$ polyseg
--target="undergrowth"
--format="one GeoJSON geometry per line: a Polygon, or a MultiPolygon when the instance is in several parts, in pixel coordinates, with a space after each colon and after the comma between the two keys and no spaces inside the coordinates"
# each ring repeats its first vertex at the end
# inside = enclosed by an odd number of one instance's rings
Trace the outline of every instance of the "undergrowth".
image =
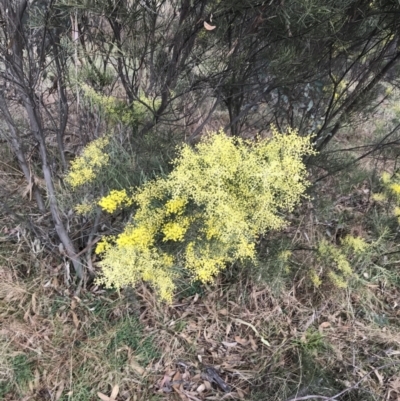
{"type": "MultiPolygon", "coordinates": [[[[257,261],[251,264],[236,262],[217,277],[215,282],[204,284],[184,275],[177,280],[175,296],[169,305],[160,303],[151,288],[141,284],[134,288],[106,289],[89,282],[78,294],[66,272],[66,261],[45,249],[11,213],[0,217],[0,399],[11,401],[16,399],[78,401],[104,400],[112,394],[115,401],[140,400],[159,400],[222,399],[225,391],[207,375],[207,368],[212,367],[229,389],[231,399],[285,401],[308,396],[333,397],[342,392],[339,400],[354,401],[396,400],[400,395],[400,322],[399,230],[397,217],[393,212],[397,198],[377,199],[373,195],[384,191],[381,173],[395,171],[394,151],[382,151],[379,161],[374,155],[319,181],[321,177],[359,157],[358,151],[344,153],[337,159],[333,142],[324,156],[330,169],[321,171],[316,160],[309,180],[315,184],[308,191],[309,198],[287,216],[288,223],[281,232],[272,231],[256,238],[257,261]],[[338,284],[329,273],[343,273],[343,267],[349,269],[338,284]]],[[[144,162],[148,154],[134,156],[142,159],[134,166],[128,151],[106,172],[104,192],[142,183],[168,166],[166,154],[153,155],[153,161],[144,162]],[[132,172],[121,181],[120,174],[125,168],[132,172]]],[[[115,232],[125,224],[128,215],[116,214],[103,222],[115,232]]],[[[64,203],[66,213],[79,198],[91,197],[84,192],[69,196],[66,190],[64,203]]],[[[7,198],[11,205],[18,197],[15,192],[7,198]]],[[[120,150],[115,142],[114,159],[120,150]]],[[[84,216],[90,223],[92,216],[88,214],[84,216]]]]}

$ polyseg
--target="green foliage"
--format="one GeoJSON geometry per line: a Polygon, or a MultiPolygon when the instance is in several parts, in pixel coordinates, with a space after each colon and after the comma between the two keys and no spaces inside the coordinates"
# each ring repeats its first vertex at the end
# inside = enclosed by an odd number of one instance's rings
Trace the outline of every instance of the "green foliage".
{"type": "Polygon", "coordinates": [[[300,339],[293,340],[293,344],[297,346],[302,351],[315,356],[319,353],[323,352],[329,348],[325,340],[323,335],[317,330],[311,328],[306,331],[300,339]]]}
{"type": "Polygon", "coordinates": [[[254,274],[254,279],[259,282],[268,283],[271,290],[277,296],[280,292],[285,289],[288,282],[292,285],[293,272],[291,264],[292,262],[292,253],[290,249],[293,247],[292,241],[287,236],[278,234],[276,239],[268,237],[267,241],[263,242],[259,248],[257,264],[250,269],[250,272],[254,274]]]}
{"type": "Polygon", "coordinates": [[[17,382],[21,384],[26,384],[32,377],[32,373],[30,363],[27,356],[25,354],[21,354],[16,356],[15,356],[12,361],[12,365],[16,379],[17,382]]]}
{"type": "Polygon", "coordinates": [[[190,276],[188,281],[184,279],[188,277],[181,277],[181,281],[180,279],[176,284],[176,292],[179,297],[184,298],[188,298],[198,294],[201,296],[205,294],[205,289],[200,280],[190,280],[190,276]]]}
{"type": "Polygon", "coordinates": [[[104,114],[107,119],[114,124],[119,123],[126,125],[132,125],[136,126],[142,124],[146,119],[151,118],[161,103],[161,99],[152,99],[142,94],[130,105],[125,102],[120,100],[113,96],[109,96],[96,92],[93,88],[85,84],[82,86],[86,99],[93,105],[98,107],[104,114]]]}
{"type": "Polygon", "coordinates": [[[106,86],[111,85],[114,79],[115,79],[115,75],[114,71],[110,68],[108,68],[104,71],[102,71],[94,65],[93,66],[89,64],[84,64],[82,68],[79,72],[79,76],[78,77],[79,81],[84,82],[89,82],[95,86],[102,88],[106,86]]]}
{"type": "Polygon", "coordinates": [[[159,354],[154,345],[152,336],[149,336],[145,334],[142,326],[136,318],[132,317],[128,317],[117,325],[115,335],[107,347],[107,352],[110,357],[110,361],[114,363],[114,366],[121,367],[126,363],[127,359],[126,352],[122,352],[124,347],[128,347],[134,353],[136,358],[145,366],[146,366],[153,360],[159,357],[159,354]]]}
{"type": "Polygon", "coordinates": [[[12,387],[10,383],[8,381],[4,380],[0,380],[0,397],[2,400],[4,396],[11,391],[12,387]]]}
{"type": "Polygon", "coordinates": [[[299,137],[295,131],[289,129],[283,136],[273,129],[273,138],[254,142],[228,137],[222,132],[210,136],[194,149],[186,145],[181,148],[179,156],[174,160],[172,172],[165,178],[159,178],[142,186],[132,198],[138,207],[133,219],[117,237],[104,238],[97,246],[96,252],[102,255],[102,275],[97,282],[110,286],[121,287],[134,284],[140,280],[148,281],[164,300],[171,300],[175,285],[174,281],[182,269],[191,273],[192,277],[205,283],[209,281],[228,264],[237,261],[256,260],[255,243],[257,236],[267,231],[281,229],[286,223],[283,212],[292,211],[308,186],[306,169],[302,161],[303,157],[314,153],[309,138],[299,137]]]}
{"type": "Polygon", "coordinates": [[[18,354],[11,359],[11,365],[13,372],[13,380],[16,384],[18,388],[21,393],[28,385],[29,381],[33,379],[32,366],[31,362],[26,354],[18,354]]]}

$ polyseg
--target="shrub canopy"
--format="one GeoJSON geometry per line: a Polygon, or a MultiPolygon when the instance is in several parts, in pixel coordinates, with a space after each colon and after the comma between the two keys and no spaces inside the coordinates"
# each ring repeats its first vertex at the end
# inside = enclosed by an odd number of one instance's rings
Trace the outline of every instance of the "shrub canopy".
{"type": "MultiPolygon", "coordinates": [[[[147,281],[156,289],[163,300],[171,300],[174,288],[174,280],[180,272],[189,271],[195,279],[208,282],[229,263],[256,258],[255,244],[257,236],[269,230],[277,230],[285,225],[284,212],[292,211],[304,193],[308,185],[306,168],[302,160],[305,156],[314,153],[309,137],[300,137],[293,129],[282,135],[274,128],[272,138],[253,142],[226,136],[223,131],[209,136],[194,148],[187,145],[182,146],[178,156],[173,162],[173,170],[169,175],[147,183],[141,187],[133,197],[137,210],[132,220],[118,237],[107,237],[98,244],[96,252],[102,255],[102,275],[98,282],[111,286],[120,287],[134,284],[139,280],[147,281]]],[[[107,205],[106,210],[116,210],[120,198],[126,203],[125,195],[120,197],[114,193],[99,202],[100,206],[107,205]],[[113,198],[116,203],[111,206],[113,198]]]]}

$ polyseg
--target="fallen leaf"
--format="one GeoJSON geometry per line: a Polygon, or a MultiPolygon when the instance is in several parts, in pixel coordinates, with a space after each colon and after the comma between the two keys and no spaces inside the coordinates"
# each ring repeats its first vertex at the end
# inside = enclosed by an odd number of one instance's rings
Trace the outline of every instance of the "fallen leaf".
{"type": "Polygon", "coordinates": [[[78,318],[76,314],[74,313],[76,312],[71,311],[72,316],[73,320],[73,322],[76,328],[80,327],[79,326],[79,322],[80,323],[78,318]]]}
{"type": "Polygon", "coordinates": [[[237,346],[238,343],[236,342],[228,342],[222,341],[222,343],[225,347],[230,348],[237,346]]]}
{"type": "Polygon", "coordinates": [[[319,326],[319,328],[327,328],[331,326],[330,322],[329,322],[325,321],[327,322],[322,322],[319,326]]]}
{"type": "Polygon", "coordinates": [[[160,383],[159,382],[159,387],[161,388],[169,384],[171,380],[171,376],[170,376],[166,374],[164,374],[164,376],[160,383]]]}
{"type": "Polygon", "coordinates": [[[388,400],[391,399],[395,400],[394,396],[395,398],[396,396],[398,401],[400,398],[400,378],[394,378],[396,379],[392,379],[390,383],[389,381],[389,387],[386,399],[388,400]],[[395,393],[393,398],[392,393],[395,393]]]}
{"type": "Polygon", "coordinates": [[[379,285],[371,284],[367,284],[366,287],[373,289],[373,290],[381,288],[380,287],[379,285]]]}
{"type": "Polygon", "coordinates": [[[206,388],[205,384],[202,384],[198,386],[196,390],[199,394],[205,391],[206,389],[206,388]]]}
{"type": "Polygon", "coordinates": [[[211,31],[209,30],[214,30],[216,27],[217,26],[213,26],[209,24],[205,21],[204,22],[204,27],[205,29],[211,31]]]}
{"type": "Polygon", "coordinates": [[[32,301],[32,310],[35,314],[37,313],[36,308],[36,296],[34,292],[32,295],[31,303],[32,301]]]}
{"type": "Polygon", "coordinates": [[[30,308],[28,305],[28,307],[25,313],[24,312],[24,317],[22,318],[26,321],[28,321],[30,316],[30,308]]]}
{"type": "Polygon", "coordinates": [[[113,401],[109,398],[111,397],[109,397],[104,394],[100,392],[97,393],[97,394],[99,398],[103,401],[113,401]]]}
{"type": "Polygon", "coordinates": [[[35,388],[38,388],[40,384],[40,373],[38,369],[35,369],[35,375],[34,382],[35,388]]]}
{"type": "Polygon", "coordinates": [[[57,401],[61,398],[64,388],[65,384],[62,380],[58,387],[57,391],[55,395],[55,399],[53,400],[57,401]]]}
{"type": "Polygon", "coordinates": [[[203,401],[193,395],[193,393],[187,392],[185,392],[185,396],[189,398],[190,400],[197,401],[203,401]]]}
{"type": "Polygon", "coordinates": [[[240,344],[240,345],[245,346],[248,344],[248,340],[242,338],[238,336],[235,336],[235,341],[240,344]]]}
{"type": "Polygon", "coordinates": [[[383,376],[379,373],[377,369],[374,369],[374,372],[378,380],[380,385],[383,386],[384,384],[383,376]]]}
{"type": "Polygon", "coordinates": [[[400,391],[400,377],[398,378],[396,378],[390,381],[389,386],[393,389],[397,391],[400,391]]]}
{"type": "Polygon", "coordinates": [[[117,396],[119,392],[119,386],[117,384],[113,387],[110,397],[112,399],[116,399],[117,396]]]}
{"type": "Polygon", "coordinates": [[[131,360],[130,362],[130,366],[137,374],[141,376],[145,373],[145,369],[141,366],[134,360],[131,360]]]}
{"type": "Polygon", "coordinates": [[[256,343],[254,339],[251,335],[249,335],[249,339],[251,346],[251,348],[254,350],[252,351],[257,351],[258,348],[256,343]]]}
{"type": "Polygon", "coordinates": [[[28,197],[29,194],[30,201],[32,198],[32,190],[34,182],[32,179],[31,181],[25,188],[22,192],[22,197],[28,197]]]}
{"type": "Polygon", "coordinates": [[[173,380],[172,378],[173,381],[181,380],[182,376],[182,374],[177,370],[173,376],[173,380]]]}
{"type": "Polygon", "coordinates": [[[232,323],[230,322],[229,322],[226,327],[226,336],[228,336],[230,332],[232,327],[232,323]]]}
{"type": "Polygon", "coordinates": [[[210,382],[206,380],[205,382],[204,380],[204,384],[207,390],[211,390],[212,388],[212,386],[210,382]]]}
{"type": "Polygon", "coordinates": [[[178,386],[179,385],[174,385],[172,386],[176,393],[178,394],[182,401],[187,401],[188,399],[184,393],[183,391],[183,387],[182,385],[178,386]]]}

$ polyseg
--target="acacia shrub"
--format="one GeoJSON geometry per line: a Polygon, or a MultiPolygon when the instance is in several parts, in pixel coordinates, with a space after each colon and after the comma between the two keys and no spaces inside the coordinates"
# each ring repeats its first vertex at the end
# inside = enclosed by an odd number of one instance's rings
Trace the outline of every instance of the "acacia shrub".
{"type": "MultiPolygon", "coordinates": [[[[309,137],[301,137],[292,129],[281,135],[274,127],[271,139],[261,139],[254,142],[226,136],[222,131],[209,135],[194,148],[184,144],[180,149],[170,174],[148,182],[139,188],[131,198],[137,209],[132,219],[119,235],[106,237],[99,242],[95,252],[103,257],[101,261],[102,272],[98,282],[107,286],[121,287],[136,284],[140,279],[148,282],[155,288],[161,299],[170,301],[173,295],[175,279],[183,272],[189,271],[192,277],[205,283],[211,281],[215,275],[231,263],[248,259],[256,262],[256,245],[257,236],[267,231],[281,229],[286,223],[284,212],[291,212],[301,199],[309,183],[303,157],[314,153],[309,137]]],[[[115,192],[98,203],[106,210],[113,211],[123,204],[127,204],[126,193],[119,195],[115,192]]]]}

